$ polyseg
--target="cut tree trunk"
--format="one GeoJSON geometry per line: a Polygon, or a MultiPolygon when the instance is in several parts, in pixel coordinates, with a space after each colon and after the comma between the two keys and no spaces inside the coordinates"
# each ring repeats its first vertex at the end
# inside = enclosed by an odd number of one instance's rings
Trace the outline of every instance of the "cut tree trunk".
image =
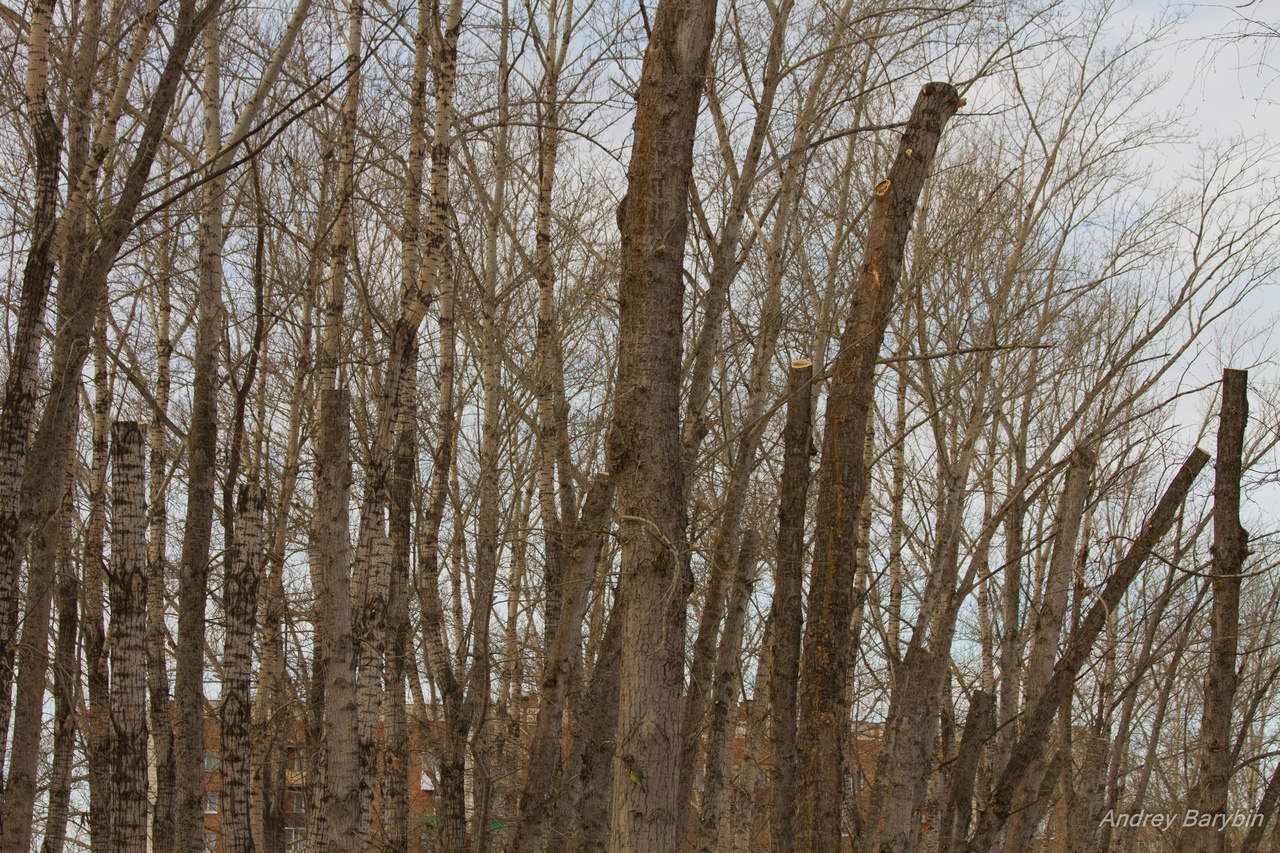
{"type": "MultiPolygon", "coordinates": [[[[1198,777],[1188,797],[1188,805],[1204,814],[1224,815],[1227,807],[1229,785],[1234,768],[1232,714],[1238,682],[1237,663],[1241,578],[1240,574],[1247,552],[1248,535],[1240,523],[1242,460],[1248,411],[1246,370],[1224,370],[1220,420],[1217,438],[1213,514],[1214,536],[1211,571],[1213,592],[1209,659],[1200,732],[1200,756],[1198,777]]],[[[1192,853],[1223,853],[1227,835],[1213,827],[1197,827],[1184,834],[1180,847],[1192,853]]]]}
{"type": "Polygon", "coordinates": [[[868,486],[869,462],[865,457],[866,426],[873,402],[874,372],[902,266],[906,243],[917,203],[945,124],[963,102],[950,84],[930,83],[923,88],[908,122],[888,178],[876,185],[863,263],[831,380],[819,473],[818,522],[802,665],[798,736],[798,772],[808,781],[799,801],[798,843],[801,848],[834,853],[840,849],[843,761],[840,752],[840,728],[846,724],[845,689],[852,653],[846,638],[855,603],[853,592],[859,511],[868,486]]]}

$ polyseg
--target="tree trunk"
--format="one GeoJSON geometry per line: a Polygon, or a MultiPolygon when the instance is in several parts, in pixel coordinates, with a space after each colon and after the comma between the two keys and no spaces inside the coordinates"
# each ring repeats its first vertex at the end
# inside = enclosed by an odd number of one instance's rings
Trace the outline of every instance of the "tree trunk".
{"type": "Polygon", "coordinates": [[[323,661],[324,681],[323,743],[325,752],[323,801],[319,804],[326,814],[328,849],[336,853],[355,853],[362,850],[358,837],[359,802],[358,781],[359,770],[356,739],[357,715],[351,586],[350,582],[349,495],[351,472],[349,453],[349,398],[344,388],[321,391],[320,420],[316,449],[314,555],[320,584],[317,590],[317,633],[323,661]]]}
{"type": "Polygon", "coordinates": [[[703,797],[700,811],[697,845],[698,853],[717,853],[721,844],[722,802],[730,764],[734,754],[732,719],[738,688],[739,664],[748,603],[754,583],[761,539],[757,531],[751,530],[745,537],[739,554],[723,631],[718,649],[708,725],[703,797]]]}
{"type": "Polygon", "coordinates": [[[617,374],[612,427],[607,454],[609,470],[618,480],[623,626],[617,746],[614,756],[609,839],[610,853],[673,853],[678,848],[680,708],[684,663],[685,609],[689,580],[684,575],[686,524],[679,415],[684,287],[683,263],[693,143],[701,92],[716,19],[716,0],[661,0],[640,78],[627,194],[618,213],[622,236],[617,374]]]}
{"type": "MultiPolygon", "coordinates": [[[[1089,482],[1096,460],[1094,453],[1086,448],[1078,448],[1071,457],[1055,523],[1052,553],[1032,633],[1033,637],[1024,680],[1024,703],[1029,709],[1038,701],[1052,675],[1068,605],[1076,553],[1076,543],[1089,490],[1089,482]]],[[[1045,768],[1042,760],[1027,769],[1018,801],[1020,805],[1011,817],[1005,832],[1005,842],[1013,850],[1029,849],[1035,827],[1033,820],[1037,810],[1033,806],[1038,799],[1045,768]]]]}
{"type": "Polygon", "coordinates": [[[199,231],[199,283],[191,415],[187,441],[188,469],[187,512],[183,536],[178,591],[178,629],[174,685],[175,847],[180,850],[197,850],[204,845],[205,770],[204,766],[206,601],[215,497],[218,434],[217,400],[220,347],[225,319],[222,301],[224,228],[223,221],[225,178],[214,169],[222,144],[221,103],[221,20],[217,14],[205,33],[205,55],[202,96],[204,107],[204,153],[210,165],[202,191],[199,231]]]}
{"type": "Polygon", "coordinates": [[[519,819],[510,848],[515,853],[539,853],[543,846],[543,837],[557,793],[555,783],[562,745],[564,707],[574,673],[581,655],[581,628],[612,508],[615,485],[608,474],[597,475],[586,498],[581,525],[570,533],[573,541],[568,563],[574,570],[563,592],[563,619],[558,621],[555,635],[550,645],[539,693],[538,711],[531,742],[519,807],[519,819]]]}
{"type": "Polygon", "coordinates": [[[779,527],[772,613],[772,667],[768,678],[769,722],[770,853],[792,853],[796,848],[795,826],[798,791],[796,785],[796,686],[798,677],[802,626],[802,605],[805,523],[810,474],[809,457],[814,453],[811,432],[813,362],[801,359],[792,362],[787,397],[787,414],[783,435],[784,453],[782,477],[779,489],[779,527]]]}
{"type": "Polygon", "coordinates": [[[924,87],[909,120],[888,178],[877,184],[862,268],[831,380],[819,476],[818,521],[802,666],[798,735],[798,771],[809,781],[799,803],[799,847],[833,853],[840,849],[842,787],[839,733],[848,715],[843,701],[852,652],[845,637],[855,607],[852,590],[859,509],[868,486],[869,460],[864,458],[866,429],[872,404],[875,366],[901,270],[906,242],[917,202],[945,123],[963,103],[953,86],[933,82],[924,87]]]}
{"type": "MultiPolygon", "coordinates": [[[[1228,788],[1235,764],[1231,752],[1233,735],[1232,714],[1238,682],[1237,665],[1241,571],[1247,552],[1248,535],[1240,523],[1242,460],[1248,411],[1246,370],[1224,370],[1221,412],[1217,440],[1213,513],[1214,535],[1211,570],[1213,595],[1209,660],[1200,730],[1200,754],[1198,778],[1188,796],[1189,805],[1204,814],[1225,815],[1228,802],[1228,788]]],[[[1213,827],[1196,827],[1185,833],[1180,846],[1194,853],[1222,853],[1227,835],[1213,827]]]]}
{"type": "Polygon", "coordinates": [[[982,691],[975,691],[970,699],[969,714],[964,726],[959,752],[948,778],[949,793],[942,821],[942,829],[937,848],[939,853],[950,853],[957,839],[961,845],[967,837],[972,815],[972,805],[981,749],[995,730],[995,701],[992,695],[982,691]]]}
{"type": "Polygon", "coordinates": [[[147,573],[144,427],[141,423],[118,421],[112,427],[112,525],[110,654],[112,687],[111,712],[114,746],[112,784],[111,836],[113,853],[144,853],[147,849],[147,787],[148,753],[146,669],[146,605],[147,573]]]}
{"type": "Polygon", "coordinates": [[[56,593],[58,617],[53,690],[55,705],[53,727],[53,753],[49,779],[49,797],[47,815],[40,853],[62,853],[65,843],[71,792],[71,775],[76,739],[76,696],[79,691],[80,669],[76,654],[78,630],[78,585],[72,547],[73,488],[69,487],[65,492],[63,511],[59,519],[61,537],[57,562],[57,586],[56,593]]]}
{"type": "Polygon", "coordinates": [[[1125,593],[1151,552],[1173,524],[1181,506],[1197,475],[1207,462],[1209,455],[1197,447],[1181,467],[1137,537],[1106,583],[1101,595],[1070,639],[1039,699],[1026,713],[1016,741],[1000,777],[993,797],[981,814],[973,837],[965,849],[966,853],[987,853],[994,848],[998,834],[1012,813],[1014,798],[1029,770],[1042,758],[1051,725],[1065,696],[1072,690],[1077,676],[1105,623],[1108,613],[1118,606],[1125,593]]]}
{"type": "Polygon", "coordinates": [[[254,853],[255,847],[251,831],[250,813],[251,697],[252,644],[258,609],[258,595],[263,563],[262,540],[263,495],[259,485],[247,483],[240,488],[233,547],[225,574],[224,608],[226,616],[221,713],[221,766],[220,821],[223,853],[254,853]]]}

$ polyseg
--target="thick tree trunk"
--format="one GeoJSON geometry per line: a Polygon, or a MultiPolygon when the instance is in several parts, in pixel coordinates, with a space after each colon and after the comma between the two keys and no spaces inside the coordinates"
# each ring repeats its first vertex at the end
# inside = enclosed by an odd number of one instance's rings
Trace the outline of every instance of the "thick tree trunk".
{"type": "Polygon", "coordinates": [[[779,529],[771,622],[772,636],[771,669],[768,680],[769,718],[769,741],[770,853],[791,853],[796,849],[795,826],[798,791],[796,773],[796,697],[802,628],[802,606],[805,522],[810,474],[809,458],[814,450],[811,436],[813,363],[807,360],[793,360],[787,395],[787,414],[783,434],[784,453],[782,477],[779,489],[779,529]]]}
{"type": "Polygon", "coordinates": [[[145,431],[141,423],[117,421],[112,426],[112,525],[110,654],[112,687],[111,712],[114,746],[112,783],[111,844],[112,853],[144,853],[147,849],[147,781],[148,753],[146,669],[146,604],[147,574],[145,472],[145,431]]]}
{"type": "Polygon", "coordinates": [[[263,563],[262,538],[263,495],[260,487],[253,482],[241,486],[237,510],[234,547],[229,557],[223,597],[226,625],[223,659],[223,679],[221,713],[221,766],[220,821],[223,853],[252,853],[255,849],[250,820],[251,708],[250,684],[252,664],[252,644],[258,608],[258,595],[263,563]]]}
{"type": "Polygon", "coordinates": [[[359,806],[358,783],[359,770],[356,739],[357,715],[350,566],[351,562],[349,491],[352,480],[349,453],[349,397],[344,389],[321,391],[320,420],[316,450],[316,503],[313,556],[320,585],[317,589],[317,634],[323,660],[324,684],[323,740],[325,753],[323,801],[318,805],[325,811],[327,827],[327,848],[335,853],[356,853],[361,850],[358,835],[359,806]]]}
{"type": "MultiPolygon", "coordinates": [[[[1217,441],[1213,513],[1214,539],[1212,550],[1212,608],[1210,648],[1200,732],[1200,755],[1198,777],[1188,797],[1188,805],[1204,814],[1225,814],[1230,780],[1234,769],[1232,714],[1238,682],[1237,659],[1241,578],[1240,574],[1247,552],[1248,535],[1240,523],[1242,461],[1248,412],[1246,371],[1226,369],[1223,376],[1222,402],[1217,441]]],[[[1180,847],[1193,853],[1223,853],[1227,835],[1213,827],[1195,828],[1184,834],[1180,847]]]]}
{"type": "Polygon", "coordinates": [[[857,604],[853,598],[858,512],[868,485],[869,460],[864,458],[866,429],[871,408],[875,366],[901,270],[907,237],[918,198],[932,162],[944,124],[963,103],[952,85],[932,82],[924,87],[908,122],[888,178],[877,185],[862,268],[831,380],[819,477],[818,519],[802,667],[797,770],[809,781],[799,803],[799,846],[823,853],[838,853],[840,846],[842,789],[839,733],[848,715],[843,700],[852,652],[848,647],[847,628],[857,604]]]}
{"type": "MultiPolygon", "coordinates": [[[[39,356],[47,298],[55,265],[54,245],[62,137],[48,100],[49,33],[55,0],[40,0],[32,4],[27,46],[26,105],[31,126],[34,160],[34,196],[30,225],[30,243],[24,269],[14,346],[9,358],[0,418],[0,769],[4,766],[6,748],[8,744],[13,658],[19,596],[19,574],[25,542],[19,531],[22,482],[39,379],[39,356]]],[[[0,813],[4,807],[4,787],[0,779],[0,813]]]]}
{"type": "Polygon", "coordinates": [[[621,558],[622,646],[617,746],[614,754],[609,839],[610,853],[673,853],[678,848],[680,708],[684,663],[685,609],[689,580],[684,575],[687,524],[679,420],[684,284],[683,262],[694,132],[716,15],[716,0],[661,0],[655,15],[653,32],[641,73],[627,193],[618,214],[622,234],[617,375],[612,428],[607,453],[609,471],[617,478],[621,558]]]}

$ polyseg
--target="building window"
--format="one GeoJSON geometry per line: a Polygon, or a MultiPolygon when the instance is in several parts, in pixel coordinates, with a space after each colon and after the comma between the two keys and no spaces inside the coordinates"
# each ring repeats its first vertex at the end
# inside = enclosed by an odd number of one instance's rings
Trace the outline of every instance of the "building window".
{"type": "Polygon", "coordinates": [[[218,849],[218,841],[219,835],[217,831],[206,830],[204,834],[204,847],[205,853],[217,853],[218,849]]]}
{"type": "Polygon", "coordinates": [[[424,765],[421,773],[420,782],[420,790],[426,792],[435,792],[435,784],[431,774],[429,768],[424,765]]]}
{"type": "Polygon", "coordinates": [[[285,849],[286,853],[303,853],[306,848],[306,832],[304,828],[285,827],[284,835],[285,849]]]}
{"type": "Polygon", "coordinates": [[[211,753],[206,753],[204,757],[204,770],[207,772],[218,772],[220,769],[220,761],[219,757],[211,753]]]}
{"type": "Polygon", "coordinates": [[[288,772],[301,773],[304,768],[302,756],[294,754],[287,762],[286,769],[288,772]]]}
{"type": "Polygon", "coordinates": [[[306,812],[306,794],[301,791],[296,791],[292,793],[292,813],[302,814],[306,812]]]}
{"type": "Polygon", "coordinates": [[[205,814],[217,814],[219,803],[219,791],[206,791],[205,814]]]}

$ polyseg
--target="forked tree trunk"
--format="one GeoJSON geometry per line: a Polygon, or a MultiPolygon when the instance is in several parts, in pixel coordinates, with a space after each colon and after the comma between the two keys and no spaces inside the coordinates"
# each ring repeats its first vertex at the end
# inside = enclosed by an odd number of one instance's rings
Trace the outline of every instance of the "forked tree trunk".
{"type": "Polygon", "coordinates": [[[944,125],[963,103],[950,84],[930,83],[923,88],[908,122],[888,178],[876,186],[863,262],[830,385],[819,475],[818,519],[801,676],[798,740],[798,771],[808,781],[799,803],[798,846],[824,853],[839,852],[843,786],[840,730],[848,717],[844,699],[852,652],[847,641],[848,627],[857,604],[853,595],[859,512],[868,485],[869,461],[864,457],[867,422],[873,404],[874,370],[901,270],[906,243],[921,189],[928,174],[944,125]]]}
{"type": "Polygon", "coordinates": [[[683,682],[686,596],[689,581],[684,575],[687,520],[681,462],[680,407],[684,281],[683,261],[694,134],[716,14],[716,0],[662,0],[658,6],[640,80],[627,194],[619,212],[622,239],[617,370],[612,428],[607,453],[609,471],[617,478],[621,559],[622,643],[619,709],[610,814],[609,849],[612,853],[673,853],[678,848],[680,699],[683,682]]]}
{"type": "Polygon", "coordinates": [[[145,442],[144,427],[141,423],[118,421],[112,425],[112,525],[110,654],[112,687],[111,712],[114,746],[112,782],[111,845],[112,853],[145,853],[147,848],[148,780],[148,753],[146,667],[146,598],[147,584],[145,442]]]}
{"type": "MultiPolygon", "coordinates": [[[[1246,371],[1226,369],[1223,376],[1222,402],[1217,441],[1213,513],[1214,539],[1212,550],[1212,607],[1210,649],[1200,733],[1200,756],[1198,777],[1188,797],[1188,804],[1202,813],[1225,814],[1228,802],[1228,788],[1234,768],[1232,713],[1238,681],[1237,658],[1241,578],[1240,574],[1247,552],[1248,535],[1240,523],[1242,461],[1248,412],[1246,371]]],[[[1197,827],[1184,834],[1180,847],[1192,853],[1222,853],[1227,834],[1213,827],[1197,827]]]]}

